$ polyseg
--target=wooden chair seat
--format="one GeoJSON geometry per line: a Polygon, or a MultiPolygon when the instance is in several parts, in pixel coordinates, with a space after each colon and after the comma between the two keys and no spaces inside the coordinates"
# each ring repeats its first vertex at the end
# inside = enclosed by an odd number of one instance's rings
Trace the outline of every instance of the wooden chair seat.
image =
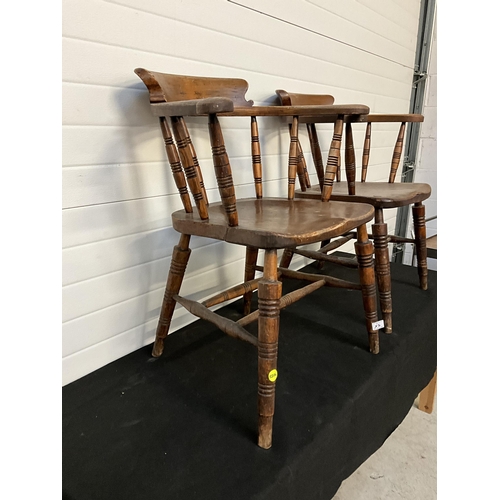
{"type": "Polygon", "coordinates": [[[374,208],[368,204],[339,202],[321,203],[310,200],[290,200],[277,198],[251,199],[237,200],[236,205],[239,218],[239,226],[229,227],[222,202],[212,204],[208,207],[209,221],[202,220],[197,213],[186,213],[183,209],[172,214],[173,227],[180,233],[213,238],[236,244],[261,248],[281,248],[312,243],[341,235],[371,220],[374,215],[374,208]]]}
{"type": "MultiPolygon", "coordinates": [[[[399,183],[377,182],[362,182],[356,184],[356,191],[354,195],[350,195],[348,191],[348,184],[345,180],[338,182],[334,182],[330,199],[337,201],[366,203],[370,204],[376,208],[392,208],[404,206],[424,201],[431,195],[431,188],[428,184],[422,183],[399,183]]],[[[300,190],[296,191],[296,197],[310,199],[319,199],[321,196],[321,188],[319,184],[311,187],[304,192],[300,190]]]]}

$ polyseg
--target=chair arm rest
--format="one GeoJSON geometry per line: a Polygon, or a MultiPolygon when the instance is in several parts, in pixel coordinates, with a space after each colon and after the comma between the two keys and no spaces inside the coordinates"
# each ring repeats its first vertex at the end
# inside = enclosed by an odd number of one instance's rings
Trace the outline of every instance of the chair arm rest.
{"type": "Polygon", "coordinates": [[[354,117],[349,117],[345,120],[347,121],[364,123],[371,122],[424,122],[424,116],[420,114],[367,114],[354,117]]]}
{"type": "Polygon", "coordinates": [[[230,98],[222,97],[216,97],[212,98],[192,99],[191,100],[167,102],[161,103],[152,103],[151,106],[152,111],[155,116],[197,116],[217,113],[230,112],[234,110],[234,103],[230,98]]]}

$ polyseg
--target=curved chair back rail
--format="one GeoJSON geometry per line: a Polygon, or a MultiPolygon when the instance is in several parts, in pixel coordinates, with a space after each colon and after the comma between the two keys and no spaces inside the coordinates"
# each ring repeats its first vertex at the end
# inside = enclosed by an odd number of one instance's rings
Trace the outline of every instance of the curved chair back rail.
{"type": "Polygon", "coordinates": [[[244,79],[230,78],[223,78],[190,76],[162,73],[150,71],[142,68],[138,68],[134,71],[143,81],[149,90],[151,103],[189,100],[216,97],[225,97],[231,99],[236,107],[249,107],[253,105],[253,101],[247,101],[245,95],[248,89],[248,84],[244,79]]]}
{"type": "Polygon", "coordinates": [[[291,106],[314,105],[312,104],[321,105],[333,105],[335,100],[333,96],[325,94],[311,94],[293,93],[289,93],[283,90],[279,89],[276,92],[280,99],[281,105],[286,106],[291,106]]]}

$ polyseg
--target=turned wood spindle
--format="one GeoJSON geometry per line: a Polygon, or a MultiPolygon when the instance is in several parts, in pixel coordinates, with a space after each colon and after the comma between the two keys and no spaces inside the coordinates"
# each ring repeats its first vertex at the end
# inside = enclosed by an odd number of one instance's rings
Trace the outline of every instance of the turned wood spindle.
{"type": "Polygon", "coordinates": [[[356,172],[355,157],[355,153],[354,149],[352,127],[351,123],[346,123],[346,134],[345,157],[345,164],[346,176],[348,187],[348,191],[349,195],[355,195],[355,178],[356,172]]]}
{"type": "MultiPolygon", "coordinates": [[[[279,303],[279,310],[285,308],[301,299],[310,293],[320,288],[326,284],[326,281],[320,279],[298,290],[289,293],[281,297],[279,303]]],[[[259,311],[257,310],[244,317],[237,321],[240,326],[244,326],[258,320],[259,315],[259,311]]]]}
{"type": "MultiPolygon", "coordinates": [[[[297,175],[299,182],[300,188],[302,192],[305,192],[307,188],[305,173],[305,163],[300,142],[298,138],[298,128],[297,130],[297,175]]],[[[292,141],[292,124],[289,124],[290,141],[292,141]]]]}
{"type": "Polygon", "coordinates": [[[323,186],[321,199],[323,202],[329,201],[332,192],[334,180],[340,169],[339,167],[340,153],[340,148],[342,137],[343,121],[343,117],[339,117],[335,122],[334,132],[329,152],[324,180],[324,186],[323,186]]]}
{"type": "Polygon", "coordinates": [[[251,116],[251,141],[252,163],[254,179],[256,198],[258,199],[262,198],[263,194],[262,185],[262,174],[261,153],[259,135],[257,121],[255,116],[251,116]]]}
{"type": "Polygon", "coordinates": [[[367,122],[364,143],[362,161],[362,167],[361,182],[366,182],[367,173],[369,162],[371,142],[371,122],[367,122]]]}
{"type": "Polygon", "coordinates": [[[162,134],[168,159],[174,179],[176,185],[178,189],[184,208],[187,213],[192,213],[193,210],[187,187],[186,180],[182,167],[177,149],[174,144],[171,132],[165,117],[160,117],[159,120],[162,134]]]}
{"type": "MultiPolygon", "coordinates": [[[[205,203],[208,208],[209,203],[204,183],[202,172],[199,164],[194,146],[190,138],[186,146],[189,148],[193,163],[195,169],[199,180],[201,192],[205,203]]],[[[189,136],[187,126],[183,117],[179,117],[179,125],[183,130],[185,135],[189,136]]]]}
{"type": "Polygon", "coordinates": [[[319,184],[321,189],[323,188],[324,174],[324,169],[321,150],[317,133],[315,123],[308,123],[307,128],[311,146],[311,151],[314,163],[318,178],[319,184]]]}
{"type": "Polygon", "coordinates": [[[198,302],[177,295],[173,295],[173,299],[180,304],[192,314],[200,318],[210,322],[218,327],[223,332],[234,338],[245,341],[255,346],[257,345],[257,339],[243,328],[241,325],[212,311],[198,302]]]}
{"type": "Polygon", "coordinates": [[[399,166],[403,148],[403,142],[405,131],[406,123],[402,121],[399,131],[398,135],[394,149],[391,163],[391,167],[389,181],[391,184],[395,181],[397,170],[399,166]]]}
{"type": "Polygon", "coordinates": [[[242,296],[249,292],[251,293],[258,288],[258,282],[260,281],[260,277],[255,279],[251,279],[221,292],[212,296],[201,303],[203,306],[208,308],[221,303],[226,302],[234,298],[242,296]]]}
{"type": "Polygon", "coordinates": [[[365,224],[358,227],[357,232],[358,234],[356,243],[354,244],[358,262],[363,304],[365,313],[366,327],[368,331],[369,343],[369,351],[374,354],[379,354],[379,338],[378,331],[373,329],[373,323],[377,321],[377,314],[376,291],[373,252],[373,245],[369,239],[365,224]]]}
{"type": "Polygon", "coordinates": [[[293,201],[295,194],[295,180],[297,175],[298,155],[298,116],[293,116],[292,123],[290,129],[290,147],[289,154],[288,177],[288,199],[293,201]]]}
{"type": "Polygon", "coordinates": [[[392,333],[392,304],[391,287],[390,264],[388,242],[388,227],[384,220],[383,213],[383,209],[375,208],[375,222],[372,226],[372,234],[375,250],[375,268],[379,294],[379,300],[381,309],[382,317],[384,321],[384,330],[387,334],[392,333]]]}
{"type": "Polygon", "coordinates": [[[341,182],[342,160],[341,149],[339,145],[338,167],[336,171],[336,176],[335,178],[336,182],[341,182]]]}
{"type": "Polygon", "coordinates": [[[182,117],[171,117],[172,127],[178,150],[186,178],[197,208],[200,218],[204,220],[209,219],[207,206],[203,194],[198,171],[196,167],[193,154],[194,148],[192,145],[190,136],[182,117]]]}
{"type": "MultiPolygon", "coordinates": [[[[307,164],[304,155],[300,140],[298,140],[298,174],[303,176],[304,189],[302,189],[302,182],[301,185],[301,189],[304,191],[311,186],[310,180],[307,168],[307,164]]],[[[299,179],[300,181],[300,176],[299,179]]]]}
{"type": "Polygon", "coordinates": [[[287,268],[289,267],[292,260],[294,254],[293,250],[289,248],[285,248],[282,254],[280,261],[280,267],[287,268]]]}
{"type": "Polygon", "coordinates": [[[238,226],[238,215],[236,207],[236,200],[231,168],[225,147],[222,132],[218,118],[215,114],[209,114],[209,129],[212,148],[213,162],[221,200],[226,214],[229,226],[238,226]]]}
{"type": "Polygon", "coordinates": [[[426,234],[425,211],[425,207],[421,202],[417,202],[412,208],[415,236],[415,243],[417,256],[419,280],[421,289],[427,290],[428,284],[427,252],[426,245],[426,234]]]}

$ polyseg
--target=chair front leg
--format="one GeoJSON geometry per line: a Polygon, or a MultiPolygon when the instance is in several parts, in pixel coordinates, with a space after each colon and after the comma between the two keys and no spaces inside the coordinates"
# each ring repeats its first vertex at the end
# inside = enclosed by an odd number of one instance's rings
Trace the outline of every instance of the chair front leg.
{"type": "Polygon", "coordinates": [[[373,239],[375,248],[375,270],[377,281],[382,318],[384,321],[384,331],[389,334],[392,333],[392,302],[391,285],[390,264],[388,242],[388,232],[387,225],[384,221],[382,209],[378,208],[375,211],[375,222],[372,226],[373,239]]]}
{"type": "Polygon", "coordinates": [[[412,208],[415,236],[415,242],[417,257],[417,262],[420,285],[420,289],[427,290],[428,284],[427,254],[426,241],[425,207],[421,202],[417,202],[412,208]]]}
{"type": "Polygon", "coordinates": [[[277,377],[277,364],[279,321],[280,310],[279,306],[282,290],[282,284],[277,278],[277,253],[275,249],[265,249],[263,280],[259,282],[258,295],[259,312],[258,325],[258,446],[268,450],[272,444],[272,430],[275,405],[275,385],[277,377]]]}
{"type": "Polygon", "coordinates": [[[369,339],[369,350],[374,354],[379,354],[379,338],[378,331],[373,329],[373,323],[377,321],[377,308],[376,295],[375,276],[373,258],[373,245],[369,239],[365,223],[357,229],[357,242],[354,244],[357,257],[360,279],[362,296],[365,315],[365,321],[369,339]]]}
{"type": "Polygon", "coordinates": [[[191,251],[189,248],[190,236],[182,234],[179,241],[179,244],[175,246],[173,251],[169,273],[167,280],[161,311],[157,327],[155,340],[152,353],[153,357],[158,357],[162,355],[164,346],[164,340],[168,333],[176,303],[173,296],[179,293],[187,264],[191,251]]]}

